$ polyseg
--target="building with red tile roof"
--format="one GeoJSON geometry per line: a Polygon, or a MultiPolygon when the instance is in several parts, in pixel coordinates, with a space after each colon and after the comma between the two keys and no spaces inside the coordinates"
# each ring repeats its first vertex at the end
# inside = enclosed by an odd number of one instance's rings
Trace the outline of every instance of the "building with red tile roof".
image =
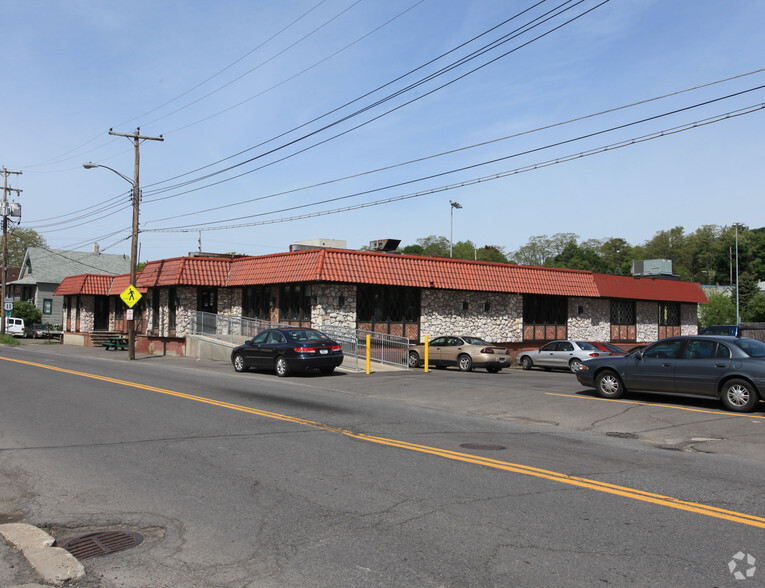
{"type": "MultiPolygon", "coordinates": [[[[273,322],[319,327],[329,324],[401,336],[417,342],[425,336],[461,332],[511,346],[532,345],[554,338],[571,338],[638,343],[652,341],[668,334],[696,333],[698,304],[708,301],[699,284],[669,279],[604,275],[586,271],[339,249],[309,249],[260,256],[227,258],[183,257],[148,262],[137,278],[137,287],[145,297],[138,309],[142,322],[141,332],[144,338],[183,339],[189,331],[194,313],[205,312],[212,315],[241,316],[273,322]]],[[[101,303],[101,312],[118,312],[118,294],[127,287],[126,276],[99,276],[88,274],[66,278],[55,293],[82,301],[90,297],[110,297],[112,304],[101,303]]],[[[110,317],[110,329],[117,323],[110,317]]]]}

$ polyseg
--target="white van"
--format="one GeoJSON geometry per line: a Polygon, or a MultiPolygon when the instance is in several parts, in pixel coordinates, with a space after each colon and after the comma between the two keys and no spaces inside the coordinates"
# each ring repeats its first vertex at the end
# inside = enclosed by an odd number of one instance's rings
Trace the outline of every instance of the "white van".
{"type": "Polygon", "coordinates": [[[25,333],[25,326],[24,319],[7,317],[5,320],[6,322],[6,333],[18,337],[24,337],[25,333]]]}

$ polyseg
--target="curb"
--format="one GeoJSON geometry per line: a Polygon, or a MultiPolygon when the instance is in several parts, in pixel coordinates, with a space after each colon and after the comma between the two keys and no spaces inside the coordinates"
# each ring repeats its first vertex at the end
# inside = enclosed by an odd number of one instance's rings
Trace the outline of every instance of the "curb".
{"type": "Polygon", "coordinates": [[[68,581],[82,579],[85,575],[85,570],[81,563],[70,553],[63,548],[53,547],[54,538],[44,531],[31,525],[19,523],[0,524],[0,535],[4,536],[9,545],[21,551],[27,560],[44,581],[50,584],[60,585],[68,581]]]}

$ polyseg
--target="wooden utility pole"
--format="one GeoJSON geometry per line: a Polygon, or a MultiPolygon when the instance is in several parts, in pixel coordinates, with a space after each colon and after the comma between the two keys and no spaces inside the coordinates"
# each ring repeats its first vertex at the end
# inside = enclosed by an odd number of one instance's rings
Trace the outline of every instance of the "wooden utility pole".
{"type": "MultiPolygon", "coordinates": [[[[136,287],[137,254],[139,225],[139,214],[140,192],[139,177],[140,159],[139,148],[140,142],[145,140],[164,141],[163,136],[153,137],[140,135],[140,127],[133,133],[129,134],[117,133],[110,129],[109,135],[126,137],[133,140],[135,157],[133,186],[132,195],[133,213],[131,247],[130,272],[130,285],[136,287]]],[[[128,353],[130,361],[135,359],[135,323],[133,319],[127,321],[128,331],[128,353]]]]}
{"type": "MultiPolygon", "coordinates": [[[[4,306],[6,297],[6,291],[8,262],[7,239],[9,210],[8,203],[8,191],[16,191],[18,195],[22,190],[8,188],[7,179],[9,174],[14,174],[21,175],[22,171],[14,172],[3,168],[2,172],[4,181],[2,203],[2,272],[0,294],[0,299],[4,306]]],[[[4,307],[0,313],[0,334],[5,334],[6,330],[6,323],[5,319],[6,311],[4,307]]]]}

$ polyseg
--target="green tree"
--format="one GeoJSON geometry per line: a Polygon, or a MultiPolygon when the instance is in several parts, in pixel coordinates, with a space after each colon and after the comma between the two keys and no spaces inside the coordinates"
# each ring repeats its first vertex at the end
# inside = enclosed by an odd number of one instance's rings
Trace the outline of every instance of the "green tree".
{"type": "Polygon", "coordinates": [[[506,253],[502,247],[495,245],[486,245],[483,247],[478,249],[477,254],[477,259],[480,261],[484,261],[502,263],[509,263],[506,253]]]}
{"type": "Polygon", "coordinates": [[[754,295],[749,301],[742,315],[742,322],[765,322],[765,294],[760,292],[754,295]]]}
{"type": "Polygon", "coordinates": [[[9,229],[7,237],[8,257],[8,267],[21,267],[27,248],[32,247],[48,247],[46,240],[38,233],[32,229],[14,227],[9,229]]]}
{"type": "Polygon", "coordinates": [[[417,243],[422,247],[424,255],[434,257],[449,257],[450,251],[450,242],[447,238],[442,236],[430,235],[428,237],[417,239],[417,243]]]}
{"type": "Polygon", "coordinates": [[[712,325],[736,324],[736,312],[735,303],[729,295],[719,293],[708,295],[708,303],[700,305],[698,319],[700,328],[705,328],[712,325]]]}
{"type": "Polygon", "coordinates": [[[31,303],[24,301],[15,301],[12,308],[11,317],[24,319],[26,327],[30,327],[34,324],[42,322],[42,312],[31,303]]]}
{"type": "Polygon", "coordinates": [[[738,284],[738,297],[740,314],[743,316],[745,310],[748,306],[750,302],[759,292],[758,280],[751,274],[746,272],[739,275],[738,284]]]}
{"type": "Polygon", "coordinates": [[[417,244],[408,245],[401,249],[402,253],[413,255],[424,255],[424,249],[421,245],[417,244]]]}

